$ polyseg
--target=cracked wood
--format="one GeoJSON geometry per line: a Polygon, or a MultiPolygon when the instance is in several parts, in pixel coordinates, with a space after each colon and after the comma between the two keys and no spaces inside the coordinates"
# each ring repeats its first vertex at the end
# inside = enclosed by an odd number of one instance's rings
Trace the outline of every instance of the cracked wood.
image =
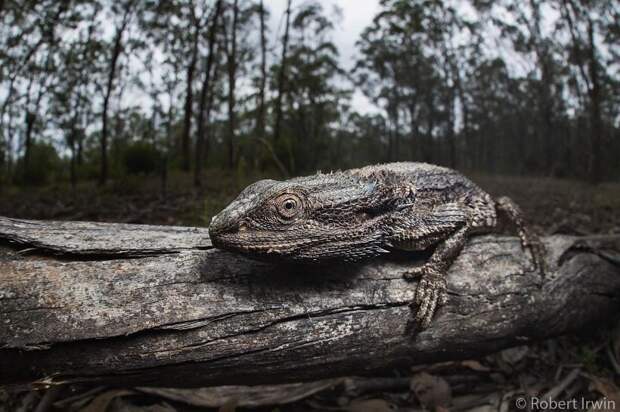
{"type": "Polygon", "coordinates": [[[493,236],[472,238],[447,274],[450,302],[440,310],[430,329],[417,333],[411,324],[409,303],[415,291],[401,277],[411,266],[411,256],[396,256],[358,265],[313,267],[279,266],[251,261],[239,256],[211,248],[206,229],[75,222],[42,222],[0,218],[0,384],[76,382],[179,386],[194,386],[292,381],[374,371],[394,366],[476,356],[506,347],[594,326],[617,317],[620,299],[620,236],[577,237],[559,236],[545,238],[550,271],[544,285],[516,238],[493,236]]]}

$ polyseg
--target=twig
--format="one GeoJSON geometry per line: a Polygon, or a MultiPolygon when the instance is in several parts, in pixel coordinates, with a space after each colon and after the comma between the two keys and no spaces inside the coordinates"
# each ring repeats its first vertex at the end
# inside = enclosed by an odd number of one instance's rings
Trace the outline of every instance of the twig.
{"type": "Polygon", "coordinates": [[[55,400],[66,387],[63,385],[53,385],[46,391],[43,397],[37,406],[34,412],[44,412],[48,411],[52,404],[55,400]]]}
{"type": "Polygon", "coordinates": [[[572,383],[580,374],[581,370],[577,368],[572,370],[561,382],[546,393],[540,398],[544,399],[554,399],[572,383]]]}
{"type": "Polygon", "coordinates": [[[610,342],[606,349],[607,354],[614,369],[617,375],[620,375],[620,365],[615,357],[615,356],[612,350],[612,346],[611,342],[610,342]]]}
{"type": "Polygon", "coordinates": [[[258,140],[263,144],[271,155],[274,161],[274,162],[279,169],[283,176],[284,177],[288,179],[289,175],[288,171],[282,162],[277,155],[273,147],[267,140],[263,138],[259,138],[258,140]]]}

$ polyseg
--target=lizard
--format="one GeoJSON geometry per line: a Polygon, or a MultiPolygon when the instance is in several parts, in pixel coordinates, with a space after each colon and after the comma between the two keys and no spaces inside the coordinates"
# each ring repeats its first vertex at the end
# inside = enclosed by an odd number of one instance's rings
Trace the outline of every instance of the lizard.
{"type": "Polygon", "coordinates": [[[239,253],[261,260],[279,260],[307,263],[322,263],[332,261],[356,261],[370,258],[397,250],[414,251],[432,249],[432,253],[424,265],[412,267],[403,274],[408,281],[419,279],[412,304],[416,322],[423,330],[429,326],[438,307],[447,303],[446,272],[472,235],[498,231],[500,221],[508,221],[516,228],[523,248],[530,251],[535,268],[544,275],[544,248],[538,237],[530,230],[518,205],[508,197],[494,198],[465,176],[453,169],[425,163],[397,162],[295,178],[283,181],[261,180],[249,185],[223,210],[211,219],[209,234],[214,247],[239,253]]]}

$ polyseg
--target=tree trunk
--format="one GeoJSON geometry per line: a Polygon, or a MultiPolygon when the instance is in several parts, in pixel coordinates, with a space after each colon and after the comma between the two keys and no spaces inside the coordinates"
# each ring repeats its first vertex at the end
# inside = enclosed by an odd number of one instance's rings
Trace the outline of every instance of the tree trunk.
{"type": "Polygon", "coordinates": [[[462,112],[462,117],[463,125],[460,136],[462,142],[461,147],[464,153],[462,157],[465,168],[474,168],[469,153],[471,153],[471,140],[469,130],[469,106],[466,99],[459,70],[457,64],[456,70],[455,85],[462,112]]]}
{"type": "Polygon", "coordinates": [[[131,10],[133,6],[133,2],[128,2],[125,7],[124,14],[120,26],[116,28],[112,53],[108,74],[106,89],[105,88],[102,113],[101,152],[101,166],[99,180],[99,184],[106,184],[109,172],[108,163],[108,117],[109,103],[114,87],[114,81],[116,76],[118,60],[123,50],[123,34],[129,22],[131,10]]]}
{"type": "Polygon", "coordinates": [[[422,147],[423,151],[422,158],[423,162],[429,163],[434,162],[435,154],[435,141],[433,136],[433,132],[435,128],[437,113],[433,99],[433,96],[429,93],[426,100],[426,104],[428,112],[427,127],[425,133],[425,138],[426,142],[422,147]]]}
{"type": "MultiPolygon", "coordinates": [[[[259,4],[260,31],[261,41],[261,74],[258,93],[258,103],[256,125],[256,136],[258,141],[264,141],[265,137],[266,114],[265,105],[265,90],[267,77],[266,66],[266,41],[265,12],[263,2],[263,0],[261,0],[259,4]]],[[[255,160],[255,168],[258,163],[258,157],[255,160]]]]}
{"type": "Polygon", "coordinates": [[[277,145],[280,139],[282,116],[282,102],[284,91],[284,85],[286,78],[286,60],[289,37],[291,6],[292,0],[287,1],[286,15],[285,30],[283,39],[281,61],[278,76],[278,90],[275,105],[276,116],[274,130],[274,144],[277,145]]]}
{"type": "Polygon", "coordinates": [[[557,144],[554,144],[554,112],[552,95],[553,77],[553,68],[549,48],[543,35],[541,29],[541,19],[540,2],[530,0],[530,7],[532,11],[531,24],[525,15],[521,14],[522,19],[527,23],[535,52],[541,74],[541,80],[537,88],[536,86],[538,102],[537,106],[538,114],[542,127],[540,127],[539,134],[540,149],[543,155],[544,160],[539,173],[555,174],[557,144]]]}
{"type": "Polygon", "coordinates": [[[417,103],[415,99],[411,99],[408,105],[407,109],[409,113],[411,140],[411,153],[412,159],[417,160],[421,159],[421,142],[419,130],[418,125],[418,120],[416,116],[417,103]]]}
{"type": "Polygon", "coordinates": [[[455,98],[454,86],[451,86],[448,95],[447,103],[448,119],[448,128],[447,135],[449,154],[449,164],[451,168],[457,168],[457,162],[456,157],[457,157],[455,127],[456,110],[455,106],[455,98]]]}
{"type": "Polygon", "coordinates": [[[24,117],[25,132],[24,139],[24,146],[23,169],[24,175],[27,176],[29,171],[31,152],[31,143],[32,123],[33,125],[32,117],[30,112],[31,90],[34,83],[34,75],[29,80],[25,95],[26,95],[26,100],[24,106],[26,110],[24,117]]]}
{"type": "Polygon", "coordinates": [[[592,19],[588,16],[588,69],[591,81],[591,87],[589,91],[590,103],[591,150],[590,169],[591,182],[596,183],[602,181],[602,134],[601,101],[601,90],[598,69],[598,63],[596,59],[596,47],[594,39],[594,32],[592,19]]]}
{"type": "Polygon", "coordinates": [[[205,116],[207,109],[207,97],[208,93],[211,88],[211,75],[214,57],[214,49],[217,25],[221,8],[222,0],[218,0],[215,5],[215,10],[214,10],[208,36],[208,55],[206,61],[205,73],[199,101],[199,113],[197,121],[197,132],[195,158],[194,173],[194,185],[199,188],[202,183],[202,171],[205,151],[204,148],[206,123],[205,125],[205,116]]]}
{"type": "Polygon", "coordinates": [[[24,171],[27,177],[30,169],[30,163],[32,148],[32,134],[36,115],[29,110],[29,107],[26,112],[25,119],[25,126],[26,124],[24,143],[24,171]]]}
{"type": "Polygon", "coordinates": [[[200,30],[200,26],[197,18],[194,18],[194,28],[193,43],[190,61],[186,71],[186,95],[184,109],[184,116],[183,129],[181,137],[181,165],[183,171],[190,171],[190,143],[191,123],[193,108],[193,88],[195,68],[197,62],[198,48],[198,41],[200,30]]]}
{"type": "Polygon", "coordinates": [[[77,161],[78,153],[81,152],[81,146],[78,152],[78,143],[76,143],[82,139],[79,135],[78,130],[80,123],[80,119],[82,114],[81,109],[82,94],[80,92],[80,86],[78,86],[76,92],[75,103],[73,109],[73,116],[69,131],[68,141],[71,154],[70,163],[70,180],[73,192],[75,191],[77,183],[77,161]]]}
{"type": "MultiPolygon", "coordinates": [[[[210,146],[211,138],[214,129],[211,125],[211,114],[213,110],[216,94],[215,88],[219,79],[219,71],[220,65],[216,64],[213,68],[213,72],[211,82],[211,89],[208,95],[206,111],[205,122],[205,135],[203,151],[203,158],[206,159],[208,158],[210,146]]],[[[216,48],[214,51],[214,55],[216,56],[220,53],[218,44],[216,42],[216,48]]]]}
{"type": "Polygon", "coordinates": [[[594,182],[599,182],[601,178],[601,143],[602,123],[600,107],[600,82],[598,75],[594,38],[593,23],[590,16],[582,16],[574,2],[570,0],[563,0],[561,9],[563,17],[566,19],[572,39],[576,64],[582,79],[585,83],[589,100],[590,125],[589,156],[586,169],[590,180],[594,182]],[[585,42],[579,38],[579,34],[572,17],[570,13],[574,14],[576,21],[587,20],[588,24],[587,28],[588,36],[588,63],[585,62],[580,51],[580,43],[585,42]]]}
{"type": "MultiPolygon", "coordinates": [[[[25,142],[24,165],[24,170],[27,174],[30,169],[30,165],[31,153],[33,145],[33,135],[35,124],[37,120],[40,105],[42,98],[46,90],[44,83],[46,82],[43,80],[39,87],[32,111],[29,105],[29,96],[28,96],[26,108],[26,119],[25,142]]],[[[48,63],[50,57],[48,54],[48,63]]]]}
{"type": "Polygon", "coordinates": [[[76,164],[76,152],[75,135],[73,129],[71,132],[73,135],[70,142],[70,150],[71,154],[70,159],[70,180],[71,186],[73,191],[75,191],[77,183],[76,164]]]}
{"type": "Polygon", "coordinates": [[[421,258],[377,259],[364,264],[315,267],[278,266],[253,261],[212,248],[205,228],[191,228],[79,222],[44,222],[0,218],[0,371],[0,384],[81,382],[122,385],[196,386],[294,381],[383,370],[390,367],[480,356],[504,348],[589,328],[600,327],[602,321],[615,319],[620,305],[620,236],[546,237],[548,273],[544,281],[532,268],[529,254],[523,252],[517,237],[482,236],[471,239],[448,273],[449,302],[441,308],[429,329],[419,333],[410,320],[415,284],[406,282],[401,275],[421,258]]]}
{"type": "Polygon", "coordinates": [[[235,165],[235,149],[234,145],[236,124],[235,113],[235,107],[236,101],[235,97],[236,85],[237,57],[237,42],[238,10],[238,0],[234,0],[233,7],[233,19],[231,31],[231,42],[230,51],[227,46],[228,91],[228,125],[227,140],[228,168],[232,170],[235,165]]]}
{"type": "Polygon", "coordinates": [[[0,128],[2,128],[2,132],[0,132],[0,182],[4,181],[3,180],[4,174],[6,170],[8,146],[7,139],[5,136],[6,131],[4,127],[4,122],[0,120],[0,128]]]}

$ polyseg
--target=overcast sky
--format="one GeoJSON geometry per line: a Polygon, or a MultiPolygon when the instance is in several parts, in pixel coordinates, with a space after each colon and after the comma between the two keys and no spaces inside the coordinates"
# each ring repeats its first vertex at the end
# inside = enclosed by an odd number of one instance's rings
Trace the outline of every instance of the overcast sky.
{"type": "MultiPolygon", "coordinates": [[[[341,67],[346,70],[350,70],[353,66],[357,56],[355,47],[355,43],[364,29],[370,24],[373,18],[379,11],[379,0],[320,0],[327,15],[331,17],[335,5],[341,9],[341,19],[335,22],[335,27],[333,31],[333,41],[339,49],[341,67]]],[[[281,36],[284,24],[283,15],[286,9],[287,0],[264,0],[265,7],[271,11],[269,24],[271,44],[276,44],[280,47],[280,38],[275,36],[281,36]]],[[[352,98],[353,109],[363,113],[376,110],[360,91],[356,88],[352,98]]],[[[293,12],[307,2],[303,0],[292,0],[293,12]]]]}

